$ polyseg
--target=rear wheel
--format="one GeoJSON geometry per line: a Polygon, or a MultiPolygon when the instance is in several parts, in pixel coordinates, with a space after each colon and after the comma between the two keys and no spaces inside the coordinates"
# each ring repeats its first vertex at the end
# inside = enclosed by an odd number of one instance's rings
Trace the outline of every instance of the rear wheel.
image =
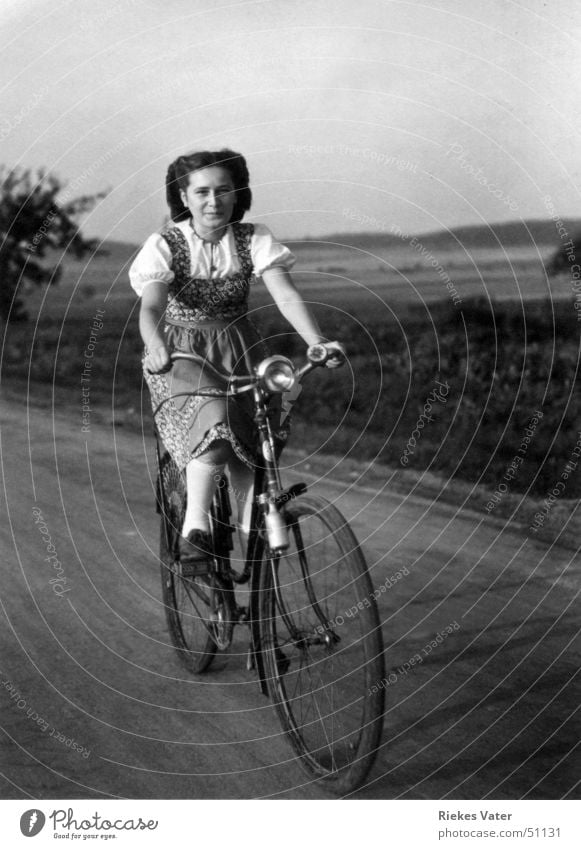
{"type": "Polygon", "coordinates": [[[221,594],[216,588],[214,579],[210,574],[187,578],[183,576],[178,556],[178,543],[186,507],[186,486],[185,475],[179,470],[169,454],[165,453],[160,461],[160,500],[162,508],[160,550],[162,593],[170,636],[182,662],[190,672],[200,673],[208,668],[216,651],[216,642],[212,636],[221,594]]]}
{"type": "Polygon", "coordinates": [[[265,550],[262,567],[261,589],[262,649],[266,666],[269,690],[284,728],[296,753],[309,774],[326,782],[338,793],[346,793],[361,785],[370,769],[380,742],[383,718],[383,688],[379,686],[384,669],[380,622],[370,579],[362,553],[347,522],[335,507],[319,497],[303,496],[286,507],[285,514],[289,525],[290,547],[283,555],[271,558],[265,550]]]}

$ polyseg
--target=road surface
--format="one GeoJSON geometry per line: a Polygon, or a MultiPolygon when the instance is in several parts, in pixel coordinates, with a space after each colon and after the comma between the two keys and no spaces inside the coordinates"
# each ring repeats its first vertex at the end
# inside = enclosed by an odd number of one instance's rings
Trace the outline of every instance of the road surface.
{"type": "MultiPolygon", "coordinates": [[[[143,436],[92,421],[83,432],[80,408],[57,412],[6,402],[1,413],[1,453],[6,519],[2,524],[2,588],[0,681],[2,798],[327,798],[326,791],[305,776],[294,760],[272,710],[246,667],[242,642],[215,662],[210,674],[194,679],[181,668],[166,633],[157,560],[158,521],[153,502],[153,446],[149,431],[143,436]]],[[[505,527],[494,519],[423,499],[353,487],[341,480],[319,480],[313,490],[333,500],[352,521],[365,550],[376,588],[398,573],[380,599],[388,671],[384,736],[373,772],[357,797],[390,799],[579,798],[579,636],[578,591],[581,565],[578,553],[528,540],[526,529],[505,527]]]]}

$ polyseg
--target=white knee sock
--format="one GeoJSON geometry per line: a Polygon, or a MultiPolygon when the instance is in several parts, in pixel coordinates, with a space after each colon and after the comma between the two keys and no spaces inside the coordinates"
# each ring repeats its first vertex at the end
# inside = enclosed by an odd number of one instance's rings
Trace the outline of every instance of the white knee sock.
{"type": "Polygon", "coordinates": [[[207,532],[209,528],[209,511],[220,474],[224,471],[224,464],[206,463],[194,458],[186,465],[187,493],[187,505],[182,532],[185,537],[192,529],[199,529],[207,532]]]}
{"type": "Polygon", "coordinates": [[[238,530],[244,535],[248,535],[250,528],[251,513],[254,491],[254,472],[250,469],[236,457],[228,460],[228,469],[232,494],[237,506],[237,522],[238,530]]]}

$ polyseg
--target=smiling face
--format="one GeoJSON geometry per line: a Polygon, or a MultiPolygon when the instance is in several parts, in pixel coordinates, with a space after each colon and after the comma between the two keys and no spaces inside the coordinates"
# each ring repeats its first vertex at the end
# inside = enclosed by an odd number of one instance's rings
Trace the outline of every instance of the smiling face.
{"type": "Polygon", "coordinates": [[[209,240],[218,240],[223,234],[231,218],[235,203],[235,194],[234,185],[230,174],[226,169],[219,166],[211,166],[190,173],[188,186],[186,190],[180,190],[180,196],[182,201],[192,214],[194,228],[200,236],[209,240]]]}

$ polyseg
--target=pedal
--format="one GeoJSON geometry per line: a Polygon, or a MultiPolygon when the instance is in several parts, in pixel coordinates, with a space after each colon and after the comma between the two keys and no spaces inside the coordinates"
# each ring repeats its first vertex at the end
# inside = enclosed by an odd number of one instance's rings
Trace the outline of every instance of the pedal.
{"type": "Polygon", "coordinates": [[[207,563],[201,563],[200,565],[190,564],[185,566],[179,561],[179,572],[182,578],[187,579],[185,580],[201,577],[209,578],[212,571],[211,567],[209,567],[207,563]]]}

